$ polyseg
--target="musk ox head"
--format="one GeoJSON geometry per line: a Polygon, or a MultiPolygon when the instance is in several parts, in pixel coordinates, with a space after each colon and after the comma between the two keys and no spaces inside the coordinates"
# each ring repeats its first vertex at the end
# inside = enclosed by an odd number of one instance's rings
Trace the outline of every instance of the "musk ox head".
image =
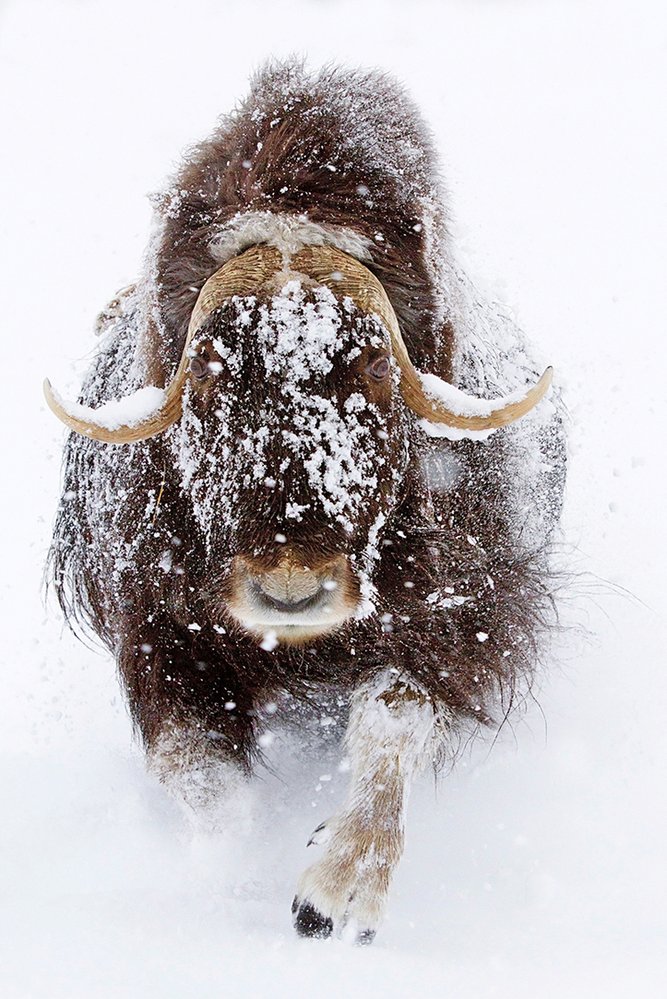
{"type": "Polygon", "coordinates": [[[249,633],[263,638],[271,631],[281,642],[300,643],[334,630],[350,618],[364,616],[372,606],[372,576],[379,536],[397,502],[409,460],[410,410],[427,419],[461,429],[487,430],[516,420],[536,404],[549,386],[550,371],[521,400],[464,400],[458,411],[429,395],[409,358],[394,312],[381,284],[362,264],[331,246],[304,247],[288,260],[274,247],[256,246],[228,262],[205,283],[193,311],[178,371],[146,415],[113,425],[102,411],[64,404],[46,383],[47,401],[56,414],[77,433],[119,445],[166,432],[165,443],[204,540],[207,577],[215,581],[221,609],[249,633]]]}
{"type": "Polygon", "coordinates": [[[170,433],[169,444],[206,544],[211,571],[219,575],[226,609],[245,629],[261,636],[273,630],[281,641],[303,641],[338,627],[347,617],[362,613],[375,552],[375,536],[395,505],[408,457],[408,424],[388,332],[379,319],[362,313],[350,298],[337,299],[328,287],[309,283],[308,278],[282,275],[275,290],[252,296],[233,296],[213,312],[192,339],[182,418],[170,433]]]}

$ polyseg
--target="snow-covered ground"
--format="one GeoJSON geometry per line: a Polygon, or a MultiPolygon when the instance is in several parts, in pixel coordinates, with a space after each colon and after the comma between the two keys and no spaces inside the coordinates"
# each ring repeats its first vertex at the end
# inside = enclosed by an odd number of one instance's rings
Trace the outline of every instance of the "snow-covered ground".
{"type": "Polygon", "coordinates": [[[659,996],[665,981],[665,788],[667,680],[665,612],[665,364],[667,9],[661,0],[484,0],[389,2],[349,0],[190,0],[186,3],[4,0],[0,13],[3,367],[2,372],[2,700],[0,706],[0,996],[11,997],[407,997],[659,996]],[[333,810],[344,786],[335,755],[303,765],[295,746],[275,742],[276,775],[259,775],[252,830],[214,839],[190,832],[175,807],[145,774],[108,658],[77,643],[40,599],[41,572],[57,495],[62,432],[41,399],[41,379],[47,372],[62,389],[74,388],[92,347],[91,321],[112,292],[134,278],[147,236],[149,209],[144,193],[156,188],[184,146],[207,133],[215,117],[244,93],[248,74],[267,54],[307,53],[315,65],[329,59],[386,67],[406,81],[434,126],[449,183],[459,245],[476,277],[513,307],[565,384],[572,426],[566,528],[568,561],[577,574],[564,607],[565,630],[535,704],[494,745],[478,742],[436,789],[426,777],[413,795],[406,848],[386,923],[372,948],[297,940],[291,931],[289,906],[310,831],[333,810]]]}

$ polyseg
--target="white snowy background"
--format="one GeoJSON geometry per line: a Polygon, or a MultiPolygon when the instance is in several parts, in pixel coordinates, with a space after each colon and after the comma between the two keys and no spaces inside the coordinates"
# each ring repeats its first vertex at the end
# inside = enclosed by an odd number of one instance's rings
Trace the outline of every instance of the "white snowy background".
{"type": "Polygon", "coordinates": [[[0,6],[2,378],[0,812],[0,996],[5,997],[425,997],[651,997],[665,994],[665,793],[667,670],[665,614],[665,444],[667,9],[662,0],[493,0],[386,2],[375,0],[6,1],[0,6]],[[413,792],[406,850],[386,921],[372,949],[296,939],[288,910],[311,828],[332,812],[345,787],[334,756],[304,763],[295,747],[275,742],[276,776],[261,773],[256,781],[257,817],[249,834],[212,838],[192,833],[176,808],[145,774],[108,657],[77,642],[41,599],[41,573],[58,491],[62,431],[40,398],[43,375],[71,393],[89,359],[94,315],[115,290],[134,279],[147,237],[150,210],[145,194],[158,186],[186,144],[201,138],[246,89],[248,74],[265,56],[304,52],[315,65],[330,59],[387,68],[406,82],[434,128],[450,190],[458,245],[477,281],[510,304],[564,384],[571,420],[571,456],[565,525],[567,558],[576,575],[562,613],[568,627],[540,681],[539,700],[496,743],[478,742],[436,789],[427,776],[413,792]]]}

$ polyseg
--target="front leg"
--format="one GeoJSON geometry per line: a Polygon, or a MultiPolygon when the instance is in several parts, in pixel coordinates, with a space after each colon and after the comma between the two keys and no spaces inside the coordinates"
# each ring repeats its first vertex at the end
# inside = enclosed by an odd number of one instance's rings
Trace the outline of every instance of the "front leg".
{"type": "Polygon", "coordinates": [[[299,882],[293,908],[295,929],[302,936],[324,937],[343,931],[362,944],[371,942],[382,917],[392,876],[403,852],[405,811],[412,778],[424,760],[429,758],[433,743],[435,716],[433,704],[415,684],[387,671],[356,691],[352,703],[346,742],[352,770],[351,786],[344,809],[316,831],[311,842],[326,843],[325,855],[304,872],[299,882]]]}
{"type": "Polygon", "coordinates": [[[179,632],[167,621],[148,623],[138,635],[128,636],[120,648],[119,665],[133,718],[143,738],[150,770],[181,805],[198,827],[205,829],[238,827],[249,807],[248,775],[255,742],[253,705],[242,686],[225,667],[220,651],[206,642],[206,633],[179,632]]]}
{"type": "Polygon", "coordinates": [[[247,768],[234,750],[234,745],[219,728],[213,732],[198,720],[192,719],[187,722],[165,719],[159,734],[147,751],[148,769],[163,785],[171,797],[177,801],[194,827],[200,831],[213,832],[238,829],[248,830],[251,819],[251,800],[247,768]]]}

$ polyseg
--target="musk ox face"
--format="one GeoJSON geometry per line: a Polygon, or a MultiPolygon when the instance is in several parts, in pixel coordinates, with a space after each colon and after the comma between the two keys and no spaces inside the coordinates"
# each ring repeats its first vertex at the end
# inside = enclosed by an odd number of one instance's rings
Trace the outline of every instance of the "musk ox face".
{"type": "Polygon", "coordinates": [[[203,536],[210,570],[219,579],[221,608],[249,633],[263,638],[271,631],[281,642],[300,643],[334,630],[350,617],[363,616],[371,609],[373,567],[378,555],[378,537],[395,504],[408,461],[408,422],[388,332],[377,317],[362,313],[349,298],[337,299],[330,289],[304,280],[290,280],[272,296],[233,297],[213,312],[189,345],[190,375],[181,422],[170,429],[169,438],[184,488],[192,498],[195,519],[203,536]]]}
{"type": "MultiPolygon", "coordinates": [[[[539,403],[551,381],[550,368],[523,396],[494,400],[475,399],[431,375],[429,381],[413,366],[392,305],[377,277],[360,262],[332,245],[315,245],[283,251],[271,245],[254,245],[227,261],[199,288],[176,371],[162,390],[150,385],[95,409],[65,402],[45,382],[45,398],[55,414],[78,434],[111,444],[128,444],[164,434],[168,466],[172,465],[187,508],[187,521],[200,536],[190,547],[214,594],[215,615],[226,615],[251,634],[265,636],[270,630],[283,642],[304,642],[336,629],[352,616],[363,617],[373,609],[373,573],[379,536],[398,499],[409,456],[408,411],[457,431],[488,431],[515,421],[539,403]]],[[[160,324],[149,322],[140,339],[147,375],[156,359],[164,358],[160,324]]]]}

